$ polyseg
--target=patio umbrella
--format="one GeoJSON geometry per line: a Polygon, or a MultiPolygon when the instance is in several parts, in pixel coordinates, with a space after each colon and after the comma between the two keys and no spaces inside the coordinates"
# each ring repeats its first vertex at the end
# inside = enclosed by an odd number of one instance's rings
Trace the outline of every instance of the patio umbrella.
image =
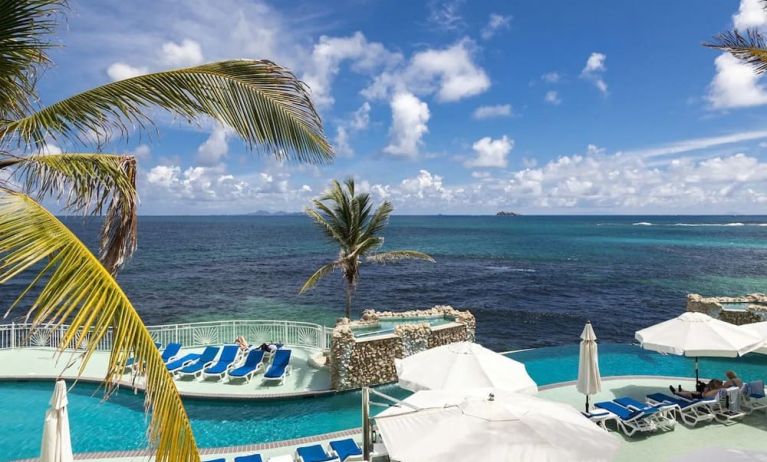
{"type": "Polygon", "coordinates": [[[55,385],[54,391],[50,403],[50,407],[46,413],[43,432],[40,455],[40,462],[71,462],[74,460],[72,451],[67,408],[68,401],[67,396],[66,385],[63,380],[58,380],[55,385]]]}
{"type": "Polygon", "coordinates": [[[763,344],[763,340],[758,336],[739,327],[698,312],[687,312],[677,317],[635,332],[635,337],[640,344],[642,348],[663,353],[691,357],[695,357],[695,366],[696,382],[699,378],[698,363],[698,357],[738,357],[755,350],[763,344]]]}
{"type": "Polygon", "coordinates": [[[524,393],[537,393],[537,385],[528,374],[523,364],[472,342],[453,343],[423,351],[402,359],[394,360],[400,387],[413,391],[436,389],[452,389],[495,388],[524,393]]]}
{"type": "Polygon", "coordinates": [[[444,390],[419,391],[405,399],[402,406],[388,409],[374,418],[391,460],[400,462],[489,461],[497,462],[526,461],[601,461],[613,459],[621,444],[619,439],[592,423],[571,406],[546,400],[530,395],[490,389],[477,389],[470,391],[444,390]]]}
{"type": "Polygon", "coordinates": [[[589,396],[597,393],[601,391],[601,379],[598,361],[598,348],[596,342],[597,338],[589,320],[586,324],[581,335],[577,389],[581,393],[586,394],[586,401],[585,408],[587,413],[589,410],[589,396]]]}
{"type": "Polygon", "coordinates": [[[762,322],[741,325],[740,328],[756,335],[760,337],[764,341],[763,346],[754,351],[754,352],[763,354],[767,354],[767,321],[762,322]]]}

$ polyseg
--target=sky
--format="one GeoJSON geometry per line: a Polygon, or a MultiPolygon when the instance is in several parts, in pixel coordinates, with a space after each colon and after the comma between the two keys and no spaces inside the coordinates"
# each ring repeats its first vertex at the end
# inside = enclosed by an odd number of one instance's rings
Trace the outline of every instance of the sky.
{"type": "MultiPolygon", "coordinates": [[[[140,214],[233,214],[259,211],[301,211],[336,178],[354,177],[362,189],[393,203],[396,214],[485,214],[505,210],[528,214],[761,214],[767,203],[767,81],[729,55],[701,46],[716,34],[734,28],[767,28],[767,15],[757,1],[647,0],[639,3],[596,0],[539,2],[435,0],[420,2],[373,0],[324,1],[194,0],[72,0],[68,15],[54,39],[63,46],[51,52],[56,65],[40,77],[41,99],[44,105],[92,87],[145,73],[233,58],[270,59],[288,68],[308,84],[337,157],[331,165],[279,164],[266,152],[252,152],[227,128],[207,119],[191,125],[162,112],[154,113],[157,129],[110,141],[104,151],[133,154],[139,158],[140,214]]],[[[49,144],[49,152],[85,149],[81,146],[49,144]]]]}

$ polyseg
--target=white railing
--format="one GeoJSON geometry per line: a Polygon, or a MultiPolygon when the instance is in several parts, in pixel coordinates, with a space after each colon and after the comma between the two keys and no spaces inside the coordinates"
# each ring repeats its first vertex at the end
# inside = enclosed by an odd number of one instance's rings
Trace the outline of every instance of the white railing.
{"type": "MultiPolygon", "coordinates": [[[[312,323],[271,320],[234,320],[230,321],[215,321],[180,324],[147,326],[155,341],[164,345],[173,342],[181,343],[185,347],[195,347],[231,343],[239,336],[244,336],[249,343],[257,345],[266,342],[274,342],[314,349],[324,350],[330,347],[332,329],[312,323]]],[[[43,326],[33,329],[31,324],[11,323],[13,324],[0,324],[0,349],[31,347],[59,347],[68,326],[53,328],[43,326]]],[[[111,330],[99,341],[98,350],[111,351],[111,330]]]]}

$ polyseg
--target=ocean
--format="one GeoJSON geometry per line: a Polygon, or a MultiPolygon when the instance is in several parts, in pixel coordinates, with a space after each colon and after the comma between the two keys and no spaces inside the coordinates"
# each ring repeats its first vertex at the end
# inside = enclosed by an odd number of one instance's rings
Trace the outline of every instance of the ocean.
{"type": "MultiPolygon", "coordinates": [[[[363,309],[406,310],[445,304],[472,311],[478,320],[477,341],[498,351],[577,343],[584,322],[591,319],[598,337],[605,342],[631,342],[636,330],[682,313],[687,294],[732,295],[767,291],[767,216],[530,216],[508,217],[482,216],[394,216],[385,232],[385,250],[412,249],[430,253],[437,263],[411,262],[383,265],[363,264],[359,287],[354,302],[357,317],[363,309]]],[[[140,217],[138,251],[118,279],[147,325],[230,319],[288,319],[333,325],[336,318],[343,315],[343,287],[340,272],[335,272],[307,294],[298,295],[298,290],[315,269],[336,256],[337,248],[327,242],[306,216],[258,216],[152,217],[140,217]]],[[[81,218],[64,219],[90,246],[96,243],[99,223],[81,218]]],[[[5,307],[22,288],[22,279],[0,287],[0,303],[5,307]]],[[[6,321],[23,317],[23,308],[14,311],[6,321]]]]}

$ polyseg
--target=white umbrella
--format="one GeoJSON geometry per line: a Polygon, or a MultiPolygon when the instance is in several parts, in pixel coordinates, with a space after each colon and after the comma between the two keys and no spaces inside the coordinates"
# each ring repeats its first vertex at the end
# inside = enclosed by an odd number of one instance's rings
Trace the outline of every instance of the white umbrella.
{"type": "Polygon", "coordinates": [[[763,354],[767,354],[767,321],[761,322],[741,325],[740,328],[756,335],[760,337],[764,341],[763,346],[754,351],[763,354]]]}
{"type": "Polygon", "coordinates": [[[528,374],[523,364],[472,342],[453,343],[423,351],[402,359],[395,360],[399,386],[412,391],[435,389],[452,389],[495,388],[527,393],[537,393],[537,385],[528,374]]]}
{"type": "Polygon", "coordinates": [[[698,357],[737,357],[753,351],[762,345],[763,341],[760,337],[737,326],[711,317],[705,314],[696,312],[686,312],[676,318],[654,325],[636,332],[635,337],[640,343],[642,348],[663,353],[691,357],[695,358],[696,381],[698,378],[698,357]]]}
{"type": "Polygon", "coordinates": [[[598,348],[596,342],[597,338],[590,322],[587,322],[581,335],[578,376],[577,387],[578,391],[586,395],[586,412],[589,412],[589,396],[597,393],[601,391],[601,378],[598,361],[598,348]]]}
{"type": "Polygon", "coordinates": [[[470,391],[442,390],[420,391],[404,400],[405,406],[388,409],[374,419],[391,459],[398,462],[491,461],[495,462],[528,461],[544,462],[551,461],[599,461],[612,460],[620,447],[620,440],[592,423],[571,406],[546,400],[529,395],[498,390],[478,389],[470,391]]]}
{"type": "Polygon", "coordinates": [[[46,413],[40,453],[40,462],[72,462],[74,459],[71,445],[71,441],[67,408],[68,401],[67,396],[66,385],[63,380],[58,380],[55,385],[54,391],[50,403],[50,407],[46,413]]]}

